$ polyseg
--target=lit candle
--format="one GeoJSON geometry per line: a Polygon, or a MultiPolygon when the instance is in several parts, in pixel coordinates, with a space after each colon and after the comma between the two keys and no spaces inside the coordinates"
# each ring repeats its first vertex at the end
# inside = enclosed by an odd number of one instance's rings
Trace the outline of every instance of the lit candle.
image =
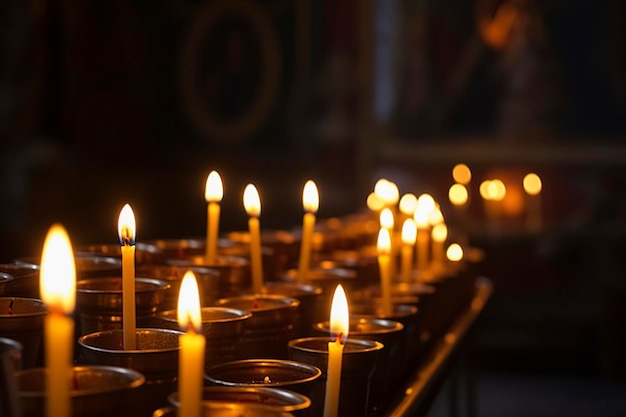
{"type": "Polygon", "coordinates": [[[440,271],[444,268],[445,262],[445,242],[447,238],[448,234],[447,226],[444,222],[440,222],[433,226],[431,233],[432,245],[432,261],[433,269],[440,271]]]}
{"type": "Polygon", "coordinates": [[[378,212],[384,207],[384,202],[375,192],[371,192],[368,196],[366,202],[367,207],[373,212],[377,214],[378,216],[378,212]]]}
{"type": "Polygon", "coordinates": [[[499,233],[500,229],[500,206],[502,201],[506,195],[506,188],[503,182],[497,178],[492,180],[487,180],[482,182],[479,189],[480,193],[484,200],[486,216],[490,228],[492,233],[499,233]]]}
{"type": "Polygon", "coordinates": [[[464,255],[464,253],[462,247],[457,243],[453,243],[448,246],[446,253],[447,259],[453,262],[458,262],[462,260],[464,255]]]}
{"type": "Polygon", "coordinates": [[[72,353],[74,321],[70,316],[75,308],[76,276],[75,263],[71,244],[66,231],[61,225],[55,224],[49,230],[43,248],[40,270],[40,292],[43,300],[47,306],[49,313],[46,317],[44,327],[45,331],[44,342],[45,347],[46,375],[45,387],[46,391],[46,417],[68,417],[72,414],[71,410],[70,393],[72,381],[71,377],[73,352],[72,353]]]}
{"type": "Polygon", "coordinates": [[[253,291],[254,293],[262,293],[263,281],[263,277],[261,251],[260,223],[259,219],[261,211],[261,206],[259,194],[256,188],[253,184],[248,184],[245,188],[243,197],[244,203],[244,207],[249,217],[250,249],[250,257],[253,291]]]}
{"type": "Polygon", "coordinates": [[[299,280],[301,281],[305,280],[308,273],[310,263],[313,233],[316,219],[315,214],[317,212],[319,205],[319,195],[316,183],[309,179],[305,184],[303,191],[303,206],[306,212],[303,217],[303,222],[301,240],[301,246],[299,262],[298,275],[299,280]]]}
{"type": "Polygon", "coordinates": [[[332,303],[330,315],[330,329],[331,335],[335,335],[335,340],[328,343],[328,360],[324,408],[323,417],[338,417],[340,391],[343,348],[348,335],[349,327],[349,310],[346,295],[342,286],[338,285],[334,293],[332,303]]]}
{"type": "Polygon", "coordinates": [[[205,189],[205,199],[207,203],[207,222],[206,245],[206,262],[209,266],[215,264],[217,252],[219,229],[219,221],[221,208],[220,203],[223,197],[223,185],[220,175],[215,171],[211,171],[207,178],[205,189]]]}
{"type": "Polygon", "coordinates": [[[467,165],[463,163],[459,163],[454,166],[452,172],[452,176],[454,180],[458,183],[466,185],[470,183],[472,176],[471,170],[467,165]]]}
{"type": "Polygon", "coordinates": [[[527,208],[526,213],[527,214],[526,223],[527,228],[531,231],[535,231],[540,230],[542,226],[541,205],[541,200],[542,182],[539,176],[534,173],[528,173],[523,180],[523,187],[526,193],[526,204],[527,208]]]}
{"type": "Polygon", "coordinates": [[[397,222],[404,224],[404,221],[408,218],[412,219],[417,206],[417,198],[414,194],[410,193],[406,193],[400,198],[398,206],[399,212],[397,222]]]}
{"type": "Polygon", "coordinates": [[[402,231],[402,243],[401,278],[403,282],[409,282],[411,278],[413,255],[415,248],[417,229],[415,221],[411,218],[404,220],[402,231]]]}
{"type": "Polygon", "coordinates": [[[389,274],[391,280],[396,276],[396,262],[397,252],[396,235],[394,231],[395,223],[395,216],[390,208],[386,207],[381,211],[380,216],[380,227],[384,227],[388,230],[390,238],[390,244],[389,255],[390,259],[389,266],[389,274]]]}
{"type": "Polygon", "coordinates": [[[383,300],[383,308],[386,315],[391,314],[393,310],[392,306],[391,291],[390,251],[391,245],[389,230],[386,227],[381,227],[378,235],[377,244],[378,260],[381,283],[381,289],[383,300]]]}
{"type": "Polygon", "coordinates": [[[125,204],[120,213],[118,221],[118,233],[121,245],[122,265],[122,304],[123,348],[127,350],[131,350],[136,349],[136,318],[135,295],[135,251],[136,225],[133,210],[129,204],[125,204]]]}
{"type": "Polygon", "coordinates": [[[199,292],[196,278],[193,272],[187,271],[184,276],[181,284],[178,301],[177,317],[181,330],[186,333],[179,336],[179,358],[178,391],[180,403],[178,417],[198,417],[201,413],[202,392],[204,373],[205,337],[201,332],[202,326],[199,292]]]}
{"type": "Polygon", "coordinates": [[[458,210],[462,210],[467,205],[469,198],[469,194],[468,190],[465,185],[458,183],[454,183],[449,189],[448,193],[448,197],[450,201],[458,210]]]}
{"type": "Polygon", "coordinates": [[[429,248],[430,235],[429,231],[430,223],[430,214],[435,208],[435,202],[432,196],[428,194],[421,194],[418,199],[417,206],[414,214],[414,218],[417,228],[417,237],[416,241],[417,249],[417,265],[418,269],[423,271],[428,268],[429,248]]]}

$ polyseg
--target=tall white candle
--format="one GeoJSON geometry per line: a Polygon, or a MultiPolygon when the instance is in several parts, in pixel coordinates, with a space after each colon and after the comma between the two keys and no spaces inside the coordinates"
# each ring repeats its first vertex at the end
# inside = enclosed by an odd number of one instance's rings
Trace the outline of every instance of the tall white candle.
{"type": "Polygon", "coordinates": [[[45,408],[47,417],[68,417],[72,415],[72,410],[70,397],[72,365],[72,354],[74,322],[70,316],[75,308],[76,274],[75,263],[71,244],[66,231],[61,225],[55,224],[49,229],[43,248],[40,271],[40,290],[41,296],[49,311],[44,324],[45,366],[46,364],[45,385],[46,395],[45,408]]]}
{"type": "Polygon", "coordinates": [[[127,350],[131,350],[136,349],[136,320],[135,289],[135,250],[136,228],[135,216],[131,207],[129,204],[125,204],[120,213],[118,221],[118,232],[121,246],[122,264],[122,304],[123,348],[127,350]]]}
{"type": "Polygon", "coordinates": [[[248,184],[245,189],[243,198],[244,202],[244,207],[249,217],[248,221],[250,237],[250,257],[253,291],[261,294],[263,285],[263,276],[261,246],[260,221],[261,205],[259,194],[256,188],[253,184],[248,184]]]}
{"type": "Polygon", "coordinates": [[[316,183],[309,179],[305,184],[303,191],[303,206],[305,210],[305,213],[303,217],[303,222],[301,240],[301,246],[298,271],[298,279],[301,281],[305,280],[308,274],[310,263],[312,248],[312,243],[313,235],[316,219],[315,214],[319,207],[319,195],[316,183]]]}
{"type": "Polygon", "coordinates": [[[327,375],[324,404],[323,417],[337,417],[339,408],[343,349],[349,330],[349,311],[347,298],[342,286],[338,285],[334,292],[330,316],[330,327],[331,335],[334,335],[335,340],[328,343],[328,354],[327,375]]]}
{"type": "Polygon", "coordinates": [[[211,171],[207,178],[205,189],[205,199],[207,203],[207,222],[206,245],[206,263],[211,266],[216,262],[218,242],[219,232],[219,221],[221,208],[220,203],[223,197],[223,187],[220,175],[215,171],[211,171]]]}

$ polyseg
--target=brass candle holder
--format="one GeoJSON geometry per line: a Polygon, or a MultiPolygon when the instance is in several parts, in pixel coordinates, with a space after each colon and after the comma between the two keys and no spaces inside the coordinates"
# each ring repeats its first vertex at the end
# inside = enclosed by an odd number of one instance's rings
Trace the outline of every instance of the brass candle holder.
{"type": "Polygon", "coordinates": [[[14,279],[5,282],[2,296],[13,297],[35,298],[39,298],[39,265],[17,263],[4,263],[0,265],[0,271],[1,273],[10,275],[14,279]]]}
{"type": "MultiPolygon", "coordinates": [[[[293,417],[293,414],[281,411],[271,407],[256,405],[235,403],[217,402],[211,403],[203,402],[199,417],[293,417]]],[[[151,417],[177,417],[177,407],[169,406],[155,410],[151,417]]]]}
{"type": "Polygon", "coordinates": [[[21,416],[21,410],[18,398],[17,382],[14,374],[21,368],[21,354],[22,346],[16,340],[5,338],[0,338],[0,415],[10,417],[21,416]]]}
{"type": "MultiPolygon", "coordinates": [[[[338,415],[345,417],[366,417],[370,414],[369,405],[371,379],[377,366],[378,357],[383,347],[382,343],[370,340],[348,338],[344,346],[341,372],[340,397],[338,415]]],[[[326,381],[326,372],[328,365],[328,343],[332,340],[328,337],[310,337],[291,340],[288,346],[288,358],[292,360],[311,364],[319,368],[323,373],[321,377],[321,392],[315,393],[314,398],[324,398],[324,393],[326,381]]],[[[323,401],[317,401],[311,405],[310,416],[323,416],[323,401]]]]}
{"type": "Polygon", "coordinates": [[[4,337],[12,339],[20,343],[22,347],[21,354],[21,367],[24,369],[36,367],[40,363],[41,347],[43,336],[44,317],[49,313],[42,300],[32,298],[10,297],[2,297],[0,300],[0,337],[4,337]]]}
{"type": "MultiPolygon", "coordinates": [[[[241,338],[249,320],[253,315],[249,312],[230,308],[218,307],[204,307],[201,309],[202,321],[202,333],[205,337],[206,342],[205,353],[205,369],[215,364],[231,361],[236,358],[236,348],[241,338]]],[[[157,313],[154,322],[155,327],[179,330],[180,326],[178,322],[177,314],[177,310],[169,310],[157,313]]]]}
{"type": "MultiPolygon", "coordinates": [[[[146,379],[141,373],[123,367],[88,365],[90,366],[75,366],[72,370],[73,389],[69,392],[73,417],[96,417],[129,416],[133,415],[131,405],[139,399],[135,395],[146,379]]],[[[45,384],[45,376],[46,368],[35,368],[21,371],[15,373],[18,386],[18,395],[23,417],[41,417],[45,412],[46,391],[45,384]]]]}

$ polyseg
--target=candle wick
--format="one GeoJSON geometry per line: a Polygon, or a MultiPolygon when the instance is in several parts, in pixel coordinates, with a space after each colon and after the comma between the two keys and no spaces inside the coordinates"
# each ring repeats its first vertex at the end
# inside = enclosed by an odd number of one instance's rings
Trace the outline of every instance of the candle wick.
{"type": "Polygon", "coordinates": [[[14,314],[13,306],[14,306],[15,299],[13,298],[12,298],[9,304],[8,311],[9,314],[12,315],[14,314]]]}
{"type": "Polygon", "coordinates": [[[346,338],[343,332],[340,332],[337,337],[336,340],[337,342],[341,344],[345,344],[345,343],[346,338]]]}

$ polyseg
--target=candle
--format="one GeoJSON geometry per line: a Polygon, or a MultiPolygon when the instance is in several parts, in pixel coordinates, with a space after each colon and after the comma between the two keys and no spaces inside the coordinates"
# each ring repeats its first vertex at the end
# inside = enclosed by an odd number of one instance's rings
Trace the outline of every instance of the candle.
{"type": "Polygon", "coordinates": [[[429,234],[430,221],[429,217],[431,212],[435,209],[435,200],[428,194],[421,194],[418,199],[417,206],[414,214],[414,218],[417,228],[417,236],[416,240],[417,250],[417,267],[421,270],[426,270],[428,267],[429,247],[430,233],[429,234]]]}
{"type": "Polygon", "coordinates": [[[316,183],[309,179],[305,184],[303,191],[303,206],[306,212],[303,217],[303,223],[301,241],[301,246],[298,273],[298,278],[301,282],[307,278],[310,262],[312,241],[315,223],[316,219],[315,214],[317,212],[319,205],[319,195],[316,183]]]}
{"type": "Polygon", "coordinates": [[[379,231],[377,242],[378,260],[381,283],[381,290],[383,301],[383,308],[386,316],[390,315],[393,310],[391,296],[391,282],[390,259],[390,254],[391,244],[389,230],[382,226],[379,231]]]}
{"type": "Polygon", "coordinates": [[[462,247],[457,243],[453,243],[448,246],[446,253],[446,257],[451,261],[454,262],[458,262],[462,260],[464,255],[462,247]]]}
{"type": "Polygon", "coordinates": [[[347,338],[349,329],[349,313],[347,299],[343,287],[339,284],[336,288],[333,297],[330,315],[330,327],[331,335],[335,335],[335,340],[328,343],[328,354],[327,375],[323,417],[337,417],[338,413],[340,390],[343,348],[347,338]]]}
{"type": "Polygon", "coordinates": [[[386,228],[389,232],[390,240],[389,259],[390,257],[389,268],[389,274],[391,280],[396,276],[396,266],[395,261],[397,254],[397,248],[395,234],[394,230],[395,224],[395,217],[391,209],[387,208],[382,209],[380,216],[380,226],[386,228]]]}
{"type": "Polygon", "coordinates": [[[442,270],[444,266],[445,262],[445,242],[447,238],[448,232],[447,226],[443,221],[433,226],[431,233],[432,245],[432,264],[434,269],[438,270],[442,270]]]}
{"type": "Polygon", "coordinates": [[[75,290],[76,274],[74,257],[70,241],[65,229],[61,225],[55,224],[49,230],[43,248],[40,271],[40,294],[50,313],[45,317],[44,332],[45,357],[46,365],[46,416],[51,417],[69,417],[71,413],[70,391],[71,387],[73,332],[74,325],[71,317],[75,304],[75,290]]]}
{"type": "Polygon", "coordinates": [[[180,288],[177,313],[180,329],[187,332],[179,337],[179,356],[178,385],[179,405],[178,416],[183,417],[198,417],[201,413],[201,407],[204,372],[205,338],[201,332],[202,323],[199,292],[195,274],[188,270],[184,276],[180,288]]]}
{"type": "Polygon", "coordinates": [[[136,227],[134,214],[130,204],[125,204],[120,213],[118,221],[118,233],[121,245],[122,265],[122,304],[123,348],[127,350],[131,350],[136,349],[136,319],[135,296],[135,251],[136,227]]]}
{"type": "Polygon", "coordinates": [[[417,229],[415,221],[411,218],[404,220],[401,237],[402,239],[401,272],[401,278],[403,282],[409,282],[411,278],[413,255],[415,248],[417,229]]]}
{"type": "Polygon", "coordinates": [[[366,202],[367,207],[373,212],[377,213],[378,212],[384,207],[384,202],[381,197],[374,192],[371,192],[368,196],[366,202]]]}
{"type": "Polygon", "coordinates": [[[252,184],[248,184],[245,188],[243,197],[244,203],[244,207],[249,217],[250,249],[250,257],[253,291],[254,293],[262,293],[263,281],[263,277],[261,251],[260,224],[259,218],[261,210],[260,198],[256,187],[252,184]]]}
{"type": "Polygon", "coordinates": [[[208,204],[207,207],[207,222],[206,245],[206,262],[209,266],[215,263],[217,254],[218,238],[219,233],[220,203],[223,197],[223,187],[220,175],[215,171],[211,171],[207,178],[205,189],[205,199],[208,204]]]}
{"type": "Polygon", "coordinates": [[[526,207],[527,205],[526,214],[526,226],[531,231],[536,231],[542,228],[541,202],[542,181],[538,175],[534,173],[528,173],[523,180],[523,187],[526,193],[526,207]]]}
{"type": "Polygon", "coordinates": [[[448,193],[448,197],[450,201],[458,210],[462,210],[468,202],[469,198],[469,193],[467,188],[465,185],[458,183],[454,183],[449,189],[448,193]]]}
{"type": "Polygon", "coordinates": [[[454,166],[452,172],[452,176],[454,180],[458,183],[466,185],[470,183],[472,176],[471,170],[467,165],[463,163],[459,163],[454,166]]]}
{"type": "Polygon", "coordinates": [[[499,233],[500,229],[500,206],[502,201],[506,195],[506,188],[503,182],[497,178],[492,180],[486,180],[482,182],[479,189],[480,193],[484,200],[484,206],[488,223],[492,233],[499,233]]]}
{"type": "Polygon", "coordinates": [[[399,209],[402,214],[408,217],[412,217],[417,207],[417,198],[414,194],[410,193],[406,193],[400,198],[399,205],[399,209]]]}

